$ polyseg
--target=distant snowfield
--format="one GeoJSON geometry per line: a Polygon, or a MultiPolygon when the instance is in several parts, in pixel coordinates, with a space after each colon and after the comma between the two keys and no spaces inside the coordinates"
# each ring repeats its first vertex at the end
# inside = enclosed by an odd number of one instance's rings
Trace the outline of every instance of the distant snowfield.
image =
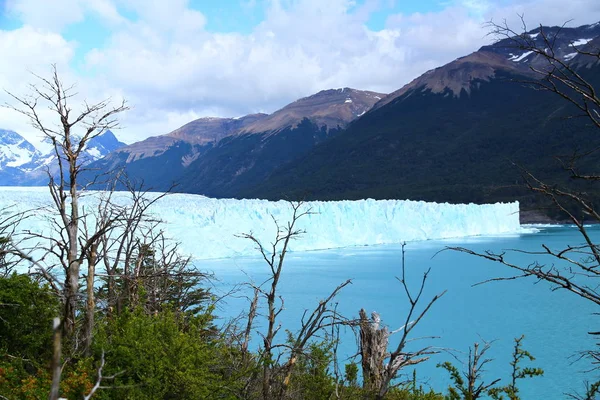
{"type": "MultiPolygon", "coordinates": [[[[357,246],[363,246],[482,235],[494,235],[523,233],[519,223],[519,202],[482,205],[457,205],[398,200],[367,200],[355,201],[309,202],[304,204],[302,210],[311,212],[298,220],[298,228],[307,232],[290,244],[291,251],[304,251],[357,246]]],[[[251,241],[235,236],[244,233],[251,233],[267,246],[272,242],[277,232],[273,217],[283,226],[291,219],[292,209],[289,203],[282,201],[215,199],[197,195],[171,194],[159,200],[151,209],[151,213],[165,221],[164,229],[168,236],[181,243],[182,251],[198,259],[254,256],[258,254],[255,246],[251,241]]],[[[0,187],[0,210],[11,206],[15,209],[24,210],[50,205],[50,196],[47,187],[0,187]]],[[[22,223],[22,228],[50,232],[49,223],[42,212],[38,212],[22,223]]],[[[93,192],[83,199],[82,206],[91,209],[101,192],[93,192]]],[[[127,193],[119,193],[113,197],[120,202],[127,202],[127,193]]]]}

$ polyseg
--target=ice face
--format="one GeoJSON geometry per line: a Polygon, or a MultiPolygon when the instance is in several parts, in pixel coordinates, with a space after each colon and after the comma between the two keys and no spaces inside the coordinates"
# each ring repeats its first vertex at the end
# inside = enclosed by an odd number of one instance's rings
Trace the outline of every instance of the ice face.
{"type": "MultiPolygon", "coordinates": [[[[518,203],[500,203],[487,205],[461,204],[457,205],[398,200],[367,200],[354,201],[310,202],[304,203],[298,212],[307,214],[299,218],[296,228],[306,232],[290,244],[290,251],[302,251],[368,245],[400,243],[406,241],[413,241],[481,235],[490,235],[520,232],[518,203]]],[[[196,195],[180,194],[171,194],[156,202],[151,209],[152,214],[164,220],[164,229],[168,236],[181,243],[183,251],[198,259],[203,259],[258,255],[255,243],[239,236],[244,233],[251,234],[268,247],[274,241],[277,231],[275,219],[283,230],[291,219],[293,210],[289,202],[281,201],[214,199],[196,195]]],[[[0,193],[0,209],[13,205],[21,209],[40,207],[51,202],[47,188],[1,188],[0,193]]],[[[35,216],[24,221],[22,227],[50,232],[49,223],[38,211],[35,216]]],[[[91,210],[101,194],[97,191],[81,200],[82,207],[91,210]]],[[[120,203],[127,203],[127,194],[123,192],[115,195],[113,199],[120,203]]]]}

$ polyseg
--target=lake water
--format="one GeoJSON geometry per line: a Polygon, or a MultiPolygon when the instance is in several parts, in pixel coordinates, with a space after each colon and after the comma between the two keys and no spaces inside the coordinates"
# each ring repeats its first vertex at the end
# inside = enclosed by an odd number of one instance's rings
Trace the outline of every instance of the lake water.
{"type": "MultiPolygon", "coordinates": [[[[539,366],[545,370],[545,376],[523,380],[520,386],[523,399],[560,399],[568,397],[564,393],[582,392],[585,380],[596,381],[599,373],[585,372],[591,366],[583,361],[576,362],[577,352],[593,348],[595,341],[586,332],[599,330],[593,313],[599,311],[593,304],[565,291],[551,291],[548,284],[529,279],[472,285],[493,277],[510,276],[511,271],[507,267],[466,254],[450,251],[438,252],[448,246],[464,246],[476,251],[512,249],[539,251],[542,243],[557,248],[580,243],[582,238],[573,227],[542,227],[538,233],[516,235],[407,243],[406,249],[406,271],[413,288],[417,290],[422,274],[428,268],[432,268],[423,299],[428,301],[434,294],[447,290],[446,294],[437,302],[415,330],[413,337],[435,336],[439,339],[425,339],[414,346],[432,345],[444,349],[452,349],[456,356],[464,360],[469,347],[475,342],[495,341],[487,355],[494,360],[487,367],[485,377],[489,379],[502,378],[501,384],[508,384],[510,369],[509,363],[515,337],[525,334],[524,347],[536,357],[536,362],[522,366],[539,366]]],[[[285,299],[285,311],[280,315],[283,327],[279,340],[286,338],[283,329],[296,329],[304,309],[312,309],[319,299],[326,297],[338,284],[350,278],[354,283],[343,290],[337,299],[340,311],[347,316],[357,316],[360,308],[380,313],[382,319],[392,330],[401,327],[407,311],[407,301],[400,283],[394,278],[400,274],[401,260],[401,245],[386,245],[288,254],[281,280],[280,293],[285,299]]],[[[223,292],[243,281],[261,282],[268,277],[266,264],[257,257],[203,261],[196,262],[201,269],[213,271],[218,279],[215,290],[223,292]]],[[[445,351],[417,367],[418,379],[425,385],[444,392],[449,382],[447,373],[435,366],[440,361],[457,361],[445,351]]],[[[247,299],[230,297],[217,313],[224,317],[234,316],[247,308],[247,299]]],[[[553,262],[548,258],[511,252],[509,260],[523,265],[532,261],[553,262]]],[[[349,355],[357,351],[355,339],[349,331],[342,336],[341,353],[349,355]]],[[[600,239],[600,229],[592,228],[592,235],[600,239]]],[[[410,376],[412,369],[404,372],[410,376]]]]}

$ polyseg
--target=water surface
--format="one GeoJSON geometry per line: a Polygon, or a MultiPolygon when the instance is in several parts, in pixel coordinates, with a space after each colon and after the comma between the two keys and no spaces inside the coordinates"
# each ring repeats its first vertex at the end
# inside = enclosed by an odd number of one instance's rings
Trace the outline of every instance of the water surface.
{"type": "MultiPolygon", "coordinates": [[[[598,373],[583,373],[591,366],[584,362],[575,362],[578,352],[593,348],[595,342],[586,332],[599,330],[593,313],[598,310],[590,303],[566,291],[552,291],[548,284],[530,279],[473,285],[491,278],[511,276],[511,269],[461,252],[441,251],[447,246],[464,246],[476,251],[512,249],[539,251],[543,243],[555,248],[578,244],[583,240],[573,227],[543,227],[538,233],[409,243],[406,247],[406,272],[413,288],[417,290],[424,270],[432,268],[423,299],[428,300],[436,294],[447,290],[414,332],[413,337],[435,336],[439,339],[426,339],[413,343],[413,347],[431,345],[445,350],[417,368],[420,382],[442,392],[448,384],[447,373],[435,366],[440,361],[456,361],[446,350],[462,358],[474,342],[494,341],[488,355],[495,360],[488,364],[486,379],[502,378],[501,383],[507,384],[510,371],[509,361],[514,338],[525,334],[524,347],[537,358],[534,363],[522,365],[540,366],[546,371],[544,376],[522,381],[521,387],[523,399],[562,399],[566,392],[582,391],[584,380],[598,380],[598,373]]],[[[285,300],[285,310],[281,315],[282,333],[279,339],[284,340],[283,329],[297,329],[303,310],[313,307],[339,284],[349,278],[354,282],[337,297],[339,310],[347,316],[357,316],[360,308],[378,312],[383,320],[392,330],[402,326],[409,305],[397,277],[401,272],[401,245],[380,246],[293,253],[288,255],[281,280],[280,291],[285,300]]],[[[258,284],[268,277],[268,266],[257,257],[203,261],[197,262],[201,268],[214,271],[219,280],[216,290],[225,291],[238,283],[251,280],[258,284]]],[[[219,312],[221,316],[230,317],[247,308],[247,300],[242,297],[229,299],[219,312]]],[[[510,261],[524,265],[533,261],[554,262],[551,258],[510,252],[507,256],[510,261]]],[[[350,331],[343,335],[340,352],[348,357],[357,351],[355,339],[350,331]]],[[[591,234],[598,238],[600,230],[594,227],[591,234]]]]}

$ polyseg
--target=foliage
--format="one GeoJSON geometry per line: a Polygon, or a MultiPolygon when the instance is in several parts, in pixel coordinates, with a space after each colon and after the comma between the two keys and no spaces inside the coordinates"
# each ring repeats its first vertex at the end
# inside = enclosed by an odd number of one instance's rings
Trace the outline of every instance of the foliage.
{"type": "Polygon", "coordinates": [[[498,400],[503,399],[502,393],[506,394],[509,400],[519,400],[519,390],[517,386],[517,381],[523,379],[543,375],[544,371],[540,368],[534,367],[521,367],[520,363],[524,360],[534,361],[535,359],[528,351],[522,348],[522,343],[524,336],[515,339],[515,342],[512,361],[510,363],[512,370],[510,383],[506,386],[494,388],[489,391],[491,397],[498,400]]]}
{"type": "MultiPolygon", "coordinates": [[[[47,399],[51,383],[51,377],[48,369],[52,353],[52,320],[58,313],[60,308],[58,297],[46,286],[42,286],[27,275],[14,273],[6,277],[0,277],[0,395],[11,395],[10,399],[47,399]]],[[[93,370],[91,360],[83,359],[72,363],[66,363],[61,384],[61,392],[65,398],[79,399],[92,387],[93,370]]]]}
{"type": "Polygon", "coordinates": [[[333,377],[329,368],[332,362],[332,344],[327,342],[320,343],[311,343],[306,351],[298,357],[297,364],[291,379],[289,393],[289,398],[296,398],[301,399],[310,394],[311,398],[317,400],[325,400],[329,399],[335,389],[335,382],[333,377]]]}
{"type": "Polygon", "coordinates": [[[18,358],[45,360],[51,356],[52,318],[58,314],[59,303],[54,293],[46,286],[42,286],[27,275],[14,273],[0,280],[0,353],[3,357],[7,354],[18,358]]]}
{"type": "MultiPolygon", "coordinates": [[[[4,363],[0,363],[0,395],[6,395],[10,394],[10,399],[37,400],[47,400],[52,380],[49,370],[45,368],[40,368],[31,373],[26,361],[21,359],[13,359],[4,363]]],[[[71,400],[80,400],[85,394],[89,392],[93,385],[94,373],[92,359],[82,359],[75,363],[66,363],[63,372],[63,378],[61,381],[60,390],[62,397],[71,400]]]]}
{"type": "Polygon", "coordinates": [[[484,383],[482,376],[484,366],[493,360],[488,358],[483,358],[490,347],[490,343],[485,343],[481,350],[477,342],[469,352],[468,361],[466,366],[466,370],[462,372],[450,362],[443,362],[437,366],[446,370],[450,375],[453,386],[448,387],[448,393],[447,398],[450,400],[475,400],[487,394],[493,399],[498,400],[502,400],[505,394],[509,400],[519,400],[517,381],[523,379],[543,375],[543,370],[536,367],[522,367],[521,364],[524,360],[534,361],[535,359],[527,350],[523,349],[522,344],[524,336],[515,339],[515,343],[510,364],[511,368],[511,376],[508,385],[502,386],[495,386],[501,379],[497,379],[489,383],[484,383]]]}
{"type": "MultiPolygon", "coordinates": [[[[203,304],[210,298],[210,293],[201,285],[208,275],[198,271],[191,265],[189,257],[182,257],[178,252],[177,244],[169,247],[163,243],[154,245],[137,240],[134,246],[133,256],[127,268],[116,268],[112,277],[114,284],[113,290],[116,294],[118,306],[116,312],[125,309],[133,310],[141,306],[149,315],[168,309],[191,316],[202,311],[203,304]]],[[[109,280],[105,279],[98,291],[98,299],[108,306],[116,301],[110,298],[109,280]]],[[[161,232],[158,237],[164,240],[161,232]]]]}
{"type": "Polygon", "coordinates": [[[115,389],[99,392],[98,398],[127,399],[157,399],[180,398],[190,399],[223,398],[232,398],[227,388],[234,387],[226,381],[222,353],[226,351],[219,339],[214,333],[211,313],[207,312],[186,321],[172,311],[168,310],[149,315],[139,308],[133,311],[127,310],[112,320],[106,321],[101,330],[97,334],[94,346],[96,355],[104,351],[106,359],[105,376],[114,376],[109,385],[115,389]]]}
{"type": "MultiPolygon", "coordinates": [[[[387,400],[445,400],[446,398],[443,394],[436,392],[432,389],[426,390],[418,383],[416,370],[413,369],[412,380],[393,387],[387,392],[384,398],[387,400]]],[[[350,383],[346,378],[347,385],[340,387],[340,399],[347,400],[368,400],[375,399],[375,396],[371,393],[367,393],[364,389],[350,383]]],[[[357,364],[351,363],[346,365],[350,367],[357,364]]]]}

